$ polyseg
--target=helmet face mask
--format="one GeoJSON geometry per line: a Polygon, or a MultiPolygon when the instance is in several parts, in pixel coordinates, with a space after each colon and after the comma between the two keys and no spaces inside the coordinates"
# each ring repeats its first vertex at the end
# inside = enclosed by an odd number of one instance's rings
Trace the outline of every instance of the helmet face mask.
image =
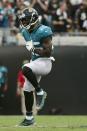
{"type": "Polygon", "coordinates": [[[38,21],[39,19],[38,18],[38,14],[36,10],[32,8],[29,12],[29,9],[27,8],[23,10],[22,13],[20,13],[18,17],[21,25],[23,26],[21,27],[27,28],[25,29],[31,30],[31,28],[35,28],[34,27],[38,21]]]}
{"type": "Polygon", "coordinates": [[[30,23],[30,19],[31,20],[29,17],[25,17],[25,18],[20,19],[20,22],[23,26],[24,27],[26,28],[30,23]]]}

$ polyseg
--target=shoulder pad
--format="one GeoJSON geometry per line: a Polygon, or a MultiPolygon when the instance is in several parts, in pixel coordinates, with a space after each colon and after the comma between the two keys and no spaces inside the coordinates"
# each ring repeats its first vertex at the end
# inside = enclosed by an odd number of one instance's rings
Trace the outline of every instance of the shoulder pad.
{"type": "Polygon", "coordinates": [[[42,25],[39,30],[40,39],[41,38],[45,38],[49,36],[52,36],[53,34],[53,33],[50,27],[42,25]]]}

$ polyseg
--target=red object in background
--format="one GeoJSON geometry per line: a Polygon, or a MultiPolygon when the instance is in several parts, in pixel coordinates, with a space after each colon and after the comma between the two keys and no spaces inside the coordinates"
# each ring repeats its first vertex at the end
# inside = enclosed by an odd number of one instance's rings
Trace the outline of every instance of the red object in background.
{"type": "Polygon", "coordinates": [[[21,70],[20,70],[18,74],[18,83],[20,83],[20,87],[23,88],[23,87],[25,80],[24,76],[21,70]]]}

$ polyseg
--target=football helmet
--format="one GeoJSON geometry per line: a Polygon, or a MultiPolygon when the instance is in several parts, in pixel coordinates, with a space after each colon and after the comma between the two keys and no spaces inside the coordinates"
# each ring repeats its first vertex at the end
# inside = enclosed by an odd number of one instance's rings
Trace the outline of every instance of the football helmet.
{"type": "Polygon", "coordinates": [[[21,26],[29,30],[33,30],[37,23],[39,23],[39,17],[37,11],[33,8],[24,8],[26,9],[21,10],[19,14],[18,15],[18,16],[21,26]]]}

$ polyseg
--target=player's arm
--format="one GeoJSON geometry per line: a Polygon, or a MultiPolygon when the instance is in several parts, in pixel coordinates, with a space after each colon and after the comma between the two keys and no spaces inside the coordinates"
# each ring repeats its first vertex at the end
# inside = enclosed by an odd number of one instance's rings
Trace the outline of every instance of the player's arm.
{"type": "Polygon", "coordinates": [[[39,49],[38,48],[34,49],[34,53],[36,53],[43,57],[50,57],[51,56],[52,48],[52,37],[50,36],[46,38],[45,38],[41,41],[43,45],[43,48],[39,49]]]}
{"type": "Polygon", "coordinates": [[[31,51],[33,48],[33,43],[29,33],[28,30],[27,30],[24,28],[20,27],[20,31],[26,42],[26,45],[25,45],[28,51],[31,51]]]}

